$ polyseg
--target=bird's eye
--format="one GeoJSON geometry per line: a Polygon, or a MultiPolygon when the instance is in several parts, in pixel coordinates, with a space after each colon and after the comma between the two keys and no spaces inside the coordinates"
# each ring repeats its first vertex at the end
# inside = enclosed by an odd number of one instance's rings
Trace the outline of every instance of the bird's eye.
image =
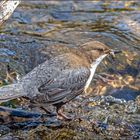
{"type": "Polygon", "coordinates": [[[96,48],[97,51],[103,52],[104,50],[101,48],[96,48]]]}

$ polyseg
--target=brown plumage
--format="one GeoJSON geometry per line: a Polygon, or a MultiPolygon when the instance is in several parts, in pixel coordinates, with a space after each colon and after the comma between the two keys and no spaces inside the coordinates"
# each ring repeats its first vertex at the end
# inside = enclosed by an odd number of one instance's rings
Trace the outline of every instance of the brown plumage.
{"type": "Polygon", "coordinates": [[[64,45],[52,45],[44,48],[40,50],[41,54],[45,55],[47,59],[49,59],[57,56],[60,55],[71,52],[72,53],[80,55],[81,53],[86,55],[88,55],[90,52],[90,55],[92,55],[91,57],[93,58],[91,59],[96,59],[102,52],[102,51],[110,49],[108,48],[109,47],[104,44],[98,41],[90,41],[88,42],[87,42],[83,44],[73,48],[72,47],[68,47],[64,45]],[[85,53],[86,51],[86,54],[85,53]]]}
{"type": "Polygon", "coordinates": [[[4,102],[12,99],[24,96],[25,97],[30,99],[31,101],[40,105],[40,107],[43,107],[43,103],[44,104],[50,105],[49,104],[56,106],[57,110],[57,114],[63,118],[68,118],[63,114],[61,112],[61,106],[73,99],[84,91],[84,88],[89,77],[91,72],[90,71],[91,63],[95,61],[101,55],[110,53],[110,49],[105,45],[97,41],[92,41],[82,45],[80,48],[68,48],[56,46],[54,50],[53,46],[52,53],[53,58],[50,57],[50,59],[36,67],[30,72],[23,77],[18,83],[6,86],[0,88],[0,102],[4,102]],[[59,51],[61,48],[63,51],[59,51]]]}

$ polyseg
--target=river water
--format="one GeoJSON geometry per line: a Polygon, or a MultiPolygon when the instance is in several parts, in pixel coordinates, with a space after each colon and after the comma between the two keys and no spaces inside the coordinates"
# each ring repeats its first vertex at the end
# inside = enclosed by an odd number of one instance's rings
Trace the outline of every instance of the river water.
{"type": "Polygon", "coordinates": [[[139,76],[140,68],[140,1],[119,1],[116,0],[112,1],[46,1],[23,1],[17,8],[9,20],[5,22],[2,26],[0,30],[0,74],[1,82],[5,77],[6,73],[5,72],[8,64],[12,70],[15,71],[21,75],[24,75],[47,58],[40,51],[50,45],[58,44],[63,45],[67,45],[67,47],[73,47],[78,46],[90,40],[98,40],[107,45],[111,48],[115,48],[123,51],[123,53],[117,56],[116,61],[118,62],[111,64],[109,64],[107,68],[102,68],[107,72],[112,74],[116,74],[117,81],[114,83],[108,83],[109,87],[107,91],[112,95],[119,98],[123,98],[127,100],[133,100],[139,95],[140,85],[140,74],[139,76]]]}

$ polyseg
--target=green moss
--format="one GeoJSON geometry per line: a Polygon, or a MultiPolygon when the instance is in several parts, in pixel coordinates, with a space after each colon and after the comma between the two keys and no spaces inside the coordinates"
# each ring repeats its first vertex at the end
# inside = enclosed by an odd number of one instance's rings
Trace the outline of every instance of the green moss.
{"type": "Polygon", "coordinates": [[[57,132],[55,135],[54,140],[63,140],[74,139],[74,136],[76,136],[76,134],[73,130],[67,129],[60,129],[62,130],[58,131],[57,132]]]}

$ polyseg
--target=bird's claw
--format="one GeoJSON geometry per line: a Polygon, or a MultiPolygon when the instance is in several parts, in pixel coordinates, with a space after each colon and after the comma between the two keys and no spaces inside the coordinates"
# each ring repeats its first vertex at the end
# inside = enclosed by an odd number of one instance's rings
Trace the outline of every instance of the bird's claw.
{"type": "Polygon", "coordinates": [[[69,117],[64,114],[63,115],[62,109],[58,109],[57,112],[57,119],[66,121],[70,121],[74,118],[70,117],[69,117]]]}

